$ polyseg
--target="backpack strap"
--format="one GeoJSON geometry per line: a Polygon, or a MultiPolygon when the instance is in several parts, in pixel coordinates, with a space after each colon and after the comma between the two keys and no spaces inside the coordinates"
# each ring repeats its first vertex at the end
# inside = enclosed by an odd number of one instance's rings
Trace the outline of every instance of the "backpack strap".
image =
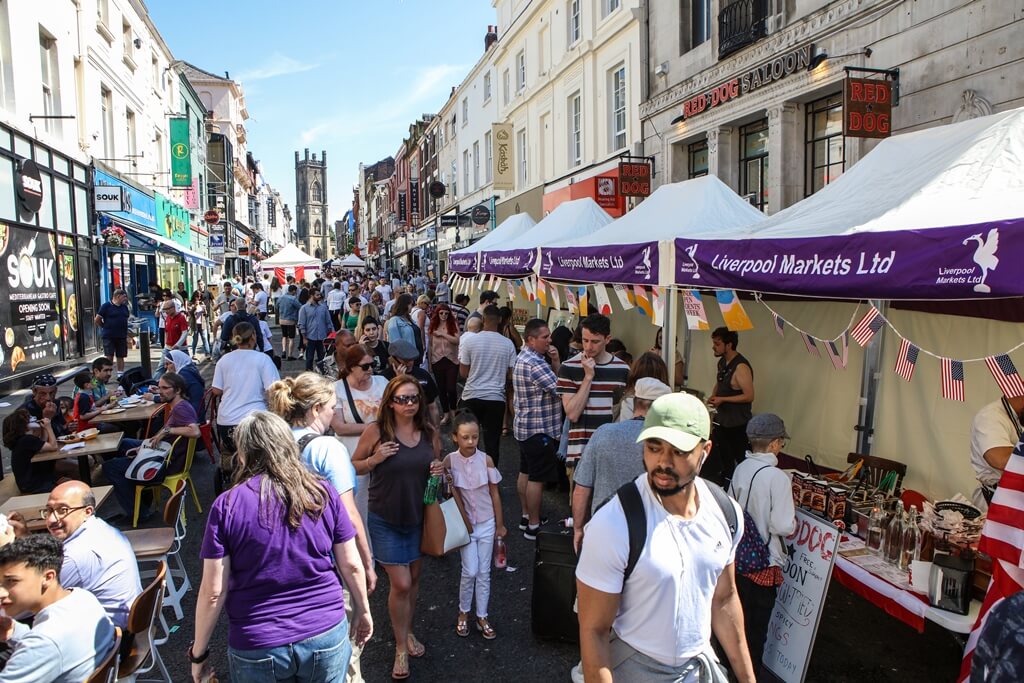
{"type": "Polygon", "coordinates": [[[646,542],[647,533],[646,522],[646,514],[640,492],[633,480],[620,487],[616,493],[625,516],[627,524],[629,544],[629,552],[626,566],[623,573],[623,584],[627,581],[635,568],[646,542]]]}
{"type": "Polygon", "coordinates": [[[322,434],[307,434],[300,438],[298,442],[298,447],[301,455],[305,450],[309,443],[318,438],[326,436],[322,434]]]}
{"type": "Polygon", "coordinates": [[[721,487],[714,483],[707,480],[704,480],[713,497],[721,509],[724,515],[729,528],[731,537],[735,541],[738,527],[737,520],[737,515],[731,499],[727,493],[721,487]]]}

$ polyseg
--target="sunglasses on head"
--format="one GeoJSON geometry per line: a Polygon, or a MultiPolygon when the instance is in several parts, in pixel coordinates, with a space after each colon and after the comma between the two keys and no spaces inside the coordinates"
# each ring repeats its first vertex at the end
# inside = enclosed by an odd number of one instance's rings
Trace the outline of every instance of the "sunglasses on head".
{"type": "Polygon", "coordinates": [[[419,402],[419,395],[397,395],[393,397],[392,402],[399,405],[413,405],[419,402]]]}

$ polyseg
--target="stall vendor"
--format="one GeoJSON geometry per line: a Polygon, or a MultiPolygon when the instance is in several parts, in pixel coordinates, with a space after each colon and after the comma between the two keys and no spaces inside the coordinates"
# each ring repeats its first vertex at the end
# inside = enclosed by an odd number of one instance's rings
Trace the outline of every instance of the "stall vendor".
{"type": "Polygon", "coordinates": [[[987,405],[978,412],[973,420],[971,430],[971,462],[980,485],[973,494],[972,500],[978,508],[985,512],[997,486],[1014,447],[1021,439],[1024,432],[1024,396],[1011,398],[1003,398],[987,405]]]}

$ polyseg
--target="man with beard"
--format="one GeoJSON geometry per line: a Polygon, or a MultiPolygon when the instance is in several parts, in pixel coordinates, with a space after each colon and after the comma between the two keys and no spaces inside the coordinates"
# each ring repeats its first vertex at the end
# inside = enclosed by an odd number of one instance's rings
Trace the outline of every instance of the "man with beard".
{"type": "Polygon", "coordinates": [[[625,486],[598,511],[587,526],[577,571],[580,642],[584,675],[587,681],[654,681],[690,683],[727,680],[710,645],[712,630],[725,652],[737,681],[754,683],[755,678],[744,634],[744,618],[735,583],[734,557],[742,532],[742,515],[739,506],[714,485],[697,476],[711,449],[709,413],[700,400],[688,394],[672,393],[653,401],[637,440],[643,443],[645,473],[625,486]]]}
{"type": "Polygon", "coordinates": [[[746,427],[752,416],[752,405],[754,398],[754,388],[752,367],[747,359],[737,352],[739,334],[722,326],[712,331],[713,353],[718,359],[716,383],[707,405],[716,409],[715,424],[712,440],[714,447],[704,473],[704,477],[722,486],[729,482],[736,467],[744,458],[749,446],[746,427]]]}

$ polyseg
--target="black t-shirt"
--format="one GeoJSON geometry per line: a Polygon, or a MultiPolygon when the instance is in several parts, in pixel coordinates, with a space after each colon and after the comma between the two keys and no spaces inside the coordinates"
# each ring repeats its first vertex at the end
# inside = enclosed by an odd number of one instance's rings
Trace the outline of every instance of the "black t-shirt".
{"type": "MultiPolygon", "coordinates": [[[[51,419],[51,426],[56,436],[64,436],[68,431],[65,419],[58,409],[51,419]]],[[[25,403],[21,407],[27,410],[31,416],[40,421],[43,417],[43,408],[36,403],[32,396],[29,396],[25,403]]]]}
{"type": "Polygon", "coordinates": [[[389,362],[388,343],[380,339],[375,347],[367,347],[373,357],[373,375],[383,375],[385,370],[390,369],[389,362]]]}
{"type": "Polygon", "coordinates": [[[11,465],[19,491],[24,494],[48,492],[55,486],[54,473],[55,461],[48,461],[32,463],[32,459],[44,446],[45,442],[30,434],[24,434],[15,444],[11,451],[11,465]]]}
{"type": "MultiPolygon", "coordinates": [[[[430,404],[439,397],[439,393],[438,388],[432,376],[427,372],[418,366],[414,366],[409,374],[416,378],[426,394],[427,403],[430,404]]],[[[396,375],[393,369],[389,366],[381,375],[389,380],[393,379],[396,375]]]]}

